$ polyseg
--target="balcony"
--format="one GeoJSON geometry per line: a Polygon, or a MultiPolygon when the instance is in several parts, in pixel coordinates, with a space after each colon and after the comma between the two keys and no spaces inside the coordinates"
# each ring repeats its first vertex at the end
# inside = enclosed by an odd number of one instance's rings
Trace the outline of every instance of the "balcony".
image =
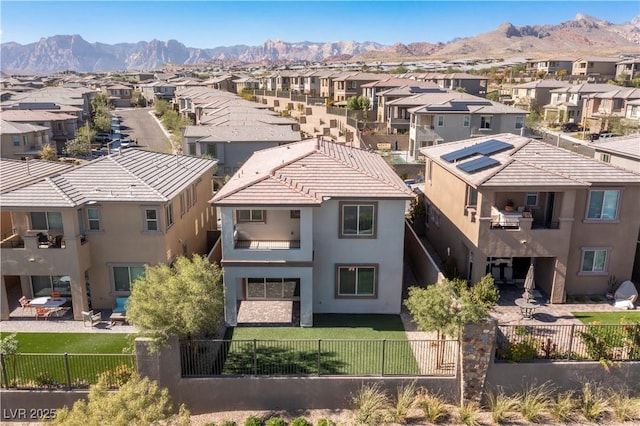
{"type": "Polygon", "coordinates": [[[234,242],[234,248],[237,249],[262,250],[279,250],[300,249],[300,240],[257,240],[239,239],[235,239],[234,242]]]}

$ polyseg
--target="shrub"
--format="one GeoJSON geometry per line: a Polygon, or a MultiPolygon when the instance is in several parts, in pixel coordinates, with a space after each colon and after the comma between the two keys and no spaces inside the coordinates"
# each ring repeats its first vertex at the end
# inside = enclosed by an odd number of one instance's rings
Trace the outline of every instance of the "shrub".
{"type": "Polygon", "coordinates": [[[125,364],[117,365],[114,370],[108,370],[100,374],[100,378],[103,378],[110,388],[118,388],[122,386],[129,381],[134,373],[133,369],[129,366],[125,364]]]}
{"type": "Polygon", "coordinates": [[[640,400],[631,397],[627,391],[622,391],[622,392],[612,389],[608,392],[611,396],[609,399],[609,404],[612,409],[615,419],[620,422],[632,421],[640,419],[640,400]]]}
{"type": "Polygon", "coordinates": [[[244,423],[244,426],[260,426],[262,425],[262,421],[260,418],[253,416],[251,416],[247,418],[244,423]]]}
{"type": "Polygon", "coordinates": [[[298,417],[291,421],[290,426],[312,426],[312,424],[304,418],[302,417],[298,417]]]}
{"type": "Polygon", "coordinates": [[[488,405],[495,423],[502,424],[509,416],[509,414],[517,408],[517,401],[513,398],[504,394],[501,390],[496,393],[490,392],[487,396],[488,405]]]}
{"type": "Polygon", "coordinates": [[[530,386],[525,389],[519,401],[519,407],[521,415],[527,420],[534,423],[539,421],[544,413],[549,410],[551,398],[551,387],[546,383],[539,386],[533,385],[530,386]]]}
{"type": "Polygon", "coordinates": [[[460,422],[468,426],[480,426],[479,419],[480,413],[480,409],[477,403],[473,402],[468,402],[461,407],[458,411],[458,418],[460,422]]]}
{"type": "Polygon", "coordinates": [[[483,276],[480,281],[471,287],[471,293],[473,300],[484,305],[488,308],[492,308],[498,303],[499,297],[499,291],[494,281],[493,277],[489,274],[483,276]]]}
{"type": "Polygon", "coordinates": [[[40,387],[54,387],[56,384],[55,380],[52,374],[47,372],[41,372],[36,375],[35,380],[37,386],[40,387]]]}
{"type": "Polygon", "coordinates": [[[572,421],[574,416],[575,402],[575,397],[573,392],[566,392],[557,395],[550,408],[550,412],[554,419],[561,422],[567,422],[572,421]]]}
{"type": "Polygon", "coordinates": [[[222,426],[237,426],[237,423],[235,421],[229,420],[225,420],[219,425],[222,426]]]}
{"type": "Polygon", "coordinates": [[[355,411],[354,414],[356,422],[360,424],[376,426],[384,422],[384,410],[389,406],[389,400],[387,394],[381,389],[379,383],[371,385],[363,385],[352,399],[355,411]]]}
{"type": "Polygon", "coordinates": [[[265,426],[286,426],[286,422],[283,418],[277,417],[271,417],[265,421],[265,426]]]}
{"type": "Polygon", "coordinates": [[[422,390],[416,398],[416,405],[422,409],[425,419],[433,424],[445,419],[448,413],[446,405],[438,396],[430,394],[426,391],[422,390]]]}
{"type": "Polygon", "coordinates": [[[335,426],[335,422],[332,421],[332,420],[324,418],[322,418],[317,421],[316,426],[335,426]]]}
{"type": "Polygon", "coordinates": [[[602,418],[606,412],[607,400],[602,393],[602,391],[593,383],[588,382],[583,385],[581,399],[581,411],[585,418],[590,421],[596,421],[602,418]]]}
{"type": "Polygon", "coordinates": [[[390,420],[396,423],[405,424],[408,413],[415,400],[416,394],[415,382],[412,382],[405,386],[398,386],[393,408],[391,406],[390,420]]]}

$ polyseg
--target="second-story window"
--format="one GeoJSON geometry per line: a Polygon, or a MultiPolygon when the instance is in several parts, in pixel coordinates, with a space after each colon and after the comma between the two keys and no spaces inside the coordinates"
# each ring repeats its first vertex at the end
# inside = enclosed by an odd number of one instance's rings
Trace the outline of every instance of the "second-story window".
{"type": "Polygon", "coordinates": [[[185,213],[186,209],[185,208],[185,200],[184,193],[182,193],[179,195],[180,205],[180,210],[181,218],[185,213]]]}
{"type": "Polygon", "coordinates": [[[463,118],[463,127],[469,127],[470,125],[470,116],[468,115],[464,115],[463,118]]]}
{"type": "Polygon", "coordinates": [[[87,218],[88,222],[89,230],[94,231],[101,231],[100,209],[93,207],[91,208],[87,208],[87,218]]]}
{"type": "Polygon", "coordinates": [[[524,127],[524,117],[520,116],[517,116],[515,119],[515,129],[520,129],[524,127]]]}
{"type": "Polygon", "coordinates": [[[481,116],[481,120],[480,129],[491,129],[491,120],[492,116],[481,116]]]}
{"type": "Polygon", "coordinates": [[[15,147],[19,147],[20,145],[20,137],[17,135],[13,135],[12,140],[13,138],[13,146],[15,147]]]}
{"type": "Polygon", "coordinates": [[[589,197],[587,213],[587,219],[594,220],[613,220],[617,219],[618,208],[620,192],[619,190],[593,190],[589,192],[589,197]]]}
{"type": "Polygon", "coordinates": [[[440,115],[438,115],[437,118],[437,126],[439,127],[443,127],[444,125],[444,116],[440,115]]]}
{"type": "Polygon", "coordinates": [[[264,210],[237,210],[237,218],[238,222],[266,222],[265,214],[264,210]]]}
{"type": "Polygon", "coordinates": [[[477,207],[478,192],[477,188],[471,187],[472,186],[467,186],[467,193],[466,206],[469,207],[477,207]]]}
{"type": "Polygon", "coordinates": [[[30,214],[31,218],[31,229],[36,230],[63,230],[62,216],[60,212],[33,212],[30,214]]]}
{"type": "Polygon", "coordinates": [[[145,208],[145,231],[159,231],[159,225],[158,210],[154,208],[145,208]]]}
{"type": "Polygon", "coordinates": [[[340,237],[363,237],[376,238],[376,213],[377,203],[358,204],[344,203],[340,203],[341,227],[340,237]]]}
{"type": "Polygon", "coordinates": [[[165,211],[167,228],[168,229],[174,224],[173,209],[173,205],[174,204],[170,203],[165,207],[165,211]]]}

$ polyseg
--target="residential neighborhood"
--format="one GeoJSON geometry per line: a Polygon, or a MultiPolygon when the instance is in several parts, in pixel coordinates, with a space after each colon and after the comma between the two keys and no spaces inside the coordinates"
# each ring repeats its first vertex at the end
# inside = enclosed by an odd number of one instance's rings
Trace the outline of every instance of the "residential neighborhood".
{"type": "MultiPolygon", "coordinates": [[[[640,419],[640,149],[640,55],[621,47],[551,53],[519,51],[509,59],[447,53],[447,44],[396,45],[381,58],[378,47],[350,55],[338,52],[337,41],[324,60],[254,60],[225,57],[203,60],[212,50],[191,51],[184,63],[168,58],[161,66],[23,73],[2,69],[0,88],[0,389],[3,422],[51,420],[63,424],[106,415],[97,424],[353,425],[362,424],[559,424],[570,419],[578,424],[636,424],[640,419]],[[448,57],[410,61],[406,52],[438,48],[448,57]],[[155,393],[139,410],[131,408],[143,393],[155,393]],[[132,406],[109,408],[111,397],[131,401],[132,406]],[[140,410],[161,413],[158,418],[138,420],[140,410]],[[379,396],[379,406],[368,406],[372,394],[379,396]],[[541,402],[531,409],[531,394],[541,402]]],[[[543,42],[554,30],[500,26],[508,38],[535,33],[543,42]]],[[[605,21],[589,21],[589,28],[606,28],[605,21]]],[[[181,48],[175,39],[163,47],[181,48]]],[[[463,50],[475,45],[470,37],[463,50]]]]}

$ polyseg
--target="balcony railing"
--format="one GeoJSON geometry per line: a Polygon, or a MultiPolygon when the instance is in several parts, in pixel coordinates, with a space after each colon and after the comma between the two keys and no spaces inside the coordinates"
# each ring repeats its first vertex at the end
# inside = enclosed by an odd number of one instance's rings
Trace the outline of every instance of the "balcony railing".
{"type": "Polygon", "coordinates": [[[24,241],[21,236],[17,234],[15,234],[3,239],[0,243],[0,247],[3,248],[24,248],[24,241]]]}
{"type": "Polygon", "coordinates": [[[264,250],[277,250],[300,249],[300,240],[250,240],[240,239],[235,241],[234,248],[239,249],[264,250]]]}

